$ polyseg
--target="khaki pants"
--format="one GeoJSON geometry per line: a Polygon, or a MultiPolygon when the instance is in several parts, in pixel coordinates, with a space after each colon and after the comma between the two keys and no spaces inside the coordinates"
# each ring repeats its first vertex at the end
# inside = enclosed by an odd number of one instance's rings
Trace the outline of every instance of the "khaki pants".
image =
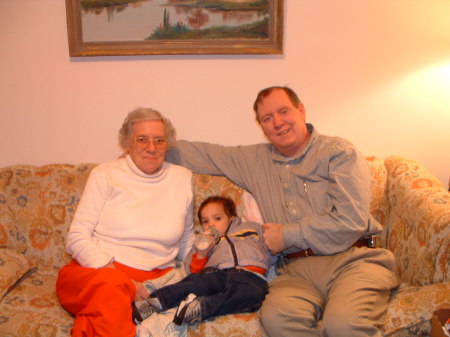
{"type": "Polygon", "coordinates": [[[330,256],[312,256],[298,258],[287,262],[284,266],[280,266],[277,271],[279,275],[270,284],[269,290],[260,312],[260,319],[265,333],[271,337],[296,336],[306,337],[310,336],[355,337],[382,336],[378,328],[382,322],[390,295],[390,291],[398,285],[398,281],[394,273],[394,257],[390,251],[383,249],[364,248],[351,248],[344,252],[330,256]]]}

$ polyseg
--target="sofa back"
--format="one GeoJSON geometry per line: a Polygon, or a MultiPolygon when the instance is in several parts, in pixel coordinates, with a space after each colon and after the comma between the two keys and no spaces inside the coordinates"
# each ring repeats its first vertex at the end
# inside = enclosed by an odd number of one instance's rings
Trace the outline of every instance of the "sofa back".
{"type": "Polygon", "coordinates": [[[60,267],[69,261],[70,257],[65,253],[65,238],[72,219],[90,171],[96,165],[90,164],[71,165],[56,164],[38,167],[34,166],[13,166],[0,169],[0,246],[11,248],[32,258],[37,265],[60,267]]]}

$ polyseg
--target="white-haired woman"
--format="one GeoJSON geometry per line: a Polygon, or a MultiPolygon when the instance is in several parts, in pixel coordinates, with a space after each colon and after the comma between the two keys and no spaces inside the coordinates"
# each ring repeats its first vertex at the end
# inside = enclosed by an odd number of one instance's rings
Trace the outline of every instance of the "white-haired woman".
{"type": "Polygon", "coordinates": [[[143,281],[158,278],[166,274],[174,267],[176,258],[183,260],[188,253],[194,240],[193,225],[193,214],[192,173],[185,168],[165,162],[165,154],[175,141],[175,131],[169,120],[153,109],[137,108],[128,114],[119,132],[119,143],[125,153],[123,157],[97,166],[91,172],[67,236],[67,250],[72,256],[72,261],[61,269],[57,282],[57,293],[62,305],[77,317],[71,332],[72,336],[106,336],[135,337],[136,328],[133,322],[131,305],[143,281]]]}

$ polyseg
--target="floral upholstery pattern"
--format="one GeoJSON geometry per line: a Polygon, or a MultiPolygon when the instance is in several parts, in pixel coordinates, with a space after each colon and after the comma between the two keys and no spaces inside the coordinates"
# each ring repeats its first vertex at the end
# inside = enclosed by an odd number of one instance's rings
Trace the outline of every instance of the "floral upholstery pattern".
{"type": "Polygon", "coordinates": [[[390,207],[388,221],[390,225],[388,243],[387,248],[394,252],[397,262],[397,272],[401,281],[413,285],[421,286],[450,280],[449,256],[450,248],[450,238],[449,234],[450,220],[450,194],[445,190],[440,182],[432,176],[420,164],[405,158],[392,157],[385,160],[386,168],[388,172],[387,191],[387,196],[390,207]]]}
{"type": "Polygon", "coordinates": [[[11,249],[7,248],[0,248],[0,300],[9,292],[13,290],[14,286],[24,277],[26,277],[28,273],[33,271],[33,265],[29,258],[22,254],[18,253],[11,249]]]}
{"type": "MultiPolygon", "coordinates": [[[[37,270],[33,273],[28,273],[0,302],[0,335],[9,337],[30,336],[60,337],[68,336],[74,318],[59,305],[55,292],[55,283],[59,268],[69,261],[70,257],[65,252],[65,237],[89,173],[95,164],[66,165],[55,164],[38,167],[32,166],[13,166],[0,169],[0,247],[22,254],[37,270]]],[[[450,240],[450,196],[440,183],[417,162],[398,156],[383,158],[367,157],[374,179],[372,193],[371,212],[384,228],[383,237],[385,246],[392,250],[397,259],[397,273],[402,283],[401,287],[394,292],[381,330],[383,335],[399,337],[429,335],[431,314],[436,309],[450,305],[450,273],[449,262],[450,240]]],[[[260,336],[257,313],[222,316],[190,327],[188,337],[211,336],[239,337],[244,336],[260,336]]],[[[217,194],[229,196],[236,202],[239,215],[245,214],[244,203],[244,191],[223,177],[194,174],[195,212],[206,197],[217,194]]],[[[197,230],[199,224],[195,216],[197,230]]]]}
{"type": "Polygon", "coordinates": [[[36,265],[43,267],[63,267],[71,258],[65,254],[65,236],[80,198],[83,189],[90,171],[96,165],[60,165],[56,164],[39,167],[25,166],[18,166],[1,169],[0,177],[0,245],[13,249],[33,258],[36,265]]]}

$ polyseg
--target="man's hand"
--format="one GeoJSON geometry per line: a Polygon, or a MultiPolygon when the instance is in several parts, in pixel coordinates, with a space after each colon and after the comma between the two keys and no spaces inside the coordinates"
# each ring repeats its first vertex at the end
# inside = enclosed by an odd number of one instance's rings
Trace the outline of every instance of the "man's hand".
{"type": "Polygon", "coordinates": [[[283,225],[279,224],[271,223],[266,223],[262,225],[263,229],[263,235],[264,241],[270,252],[274,255],[278,253],[286,248],[284,243],[283,230],[283,225]]]}

